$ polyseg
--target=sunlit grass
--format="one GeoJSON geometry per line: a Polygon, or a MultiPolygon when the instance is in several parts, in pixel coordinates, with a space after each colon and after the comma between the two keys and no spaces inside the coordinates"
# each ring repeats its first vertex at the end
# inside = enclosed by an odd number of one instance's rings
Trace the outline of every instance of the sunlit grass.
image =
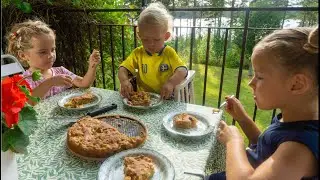
{"type": "MultiPolygon", "coordinates": [[[[204,106],[214,107],[218,107],[219,90],[221,73],[221,67],[208,66],[207,78],[207,82],[205,102],[204,106]]],[[[254,100],[252,95],[252,91],[248,84],[251,78],[248,75],[248,71],[243,69],[242,76],[240,92],[240,96],[239,99],[244,106],[248,114],[253,118],[254,108],[254,100]]],[[[225,68],[224,73],[221,101],[222,103],[226,95],[236,94],[237,83],[238,79],[238,69],[225,68]]],[[[193,64],[192,69],[196,71],[196,75],[194,81],[196,104],[202,105],[203,99],[204,82],[205,74],[205,65],[201,64],[193,64]]],[[[272,111],[267,111],[257,110],[256,119],[256,123],[260,130],[264,130],[271,122],[272,111]]],[[[225,113],[227,123],[231,125],[232,121],[232,117],[225,113]]],[[[246,144],[248,144],[248,140],[246,138],[246,144]]]]}

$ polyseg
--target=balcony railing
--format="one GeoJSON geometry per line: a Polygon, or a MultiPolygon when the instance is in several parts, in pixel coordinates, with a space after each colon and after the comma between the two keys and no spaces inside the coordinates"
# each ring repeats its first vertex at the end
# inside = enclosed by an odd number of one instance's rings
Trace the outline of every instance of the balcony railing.
{"type": "MultiPolygon", "coordinates": [[[[230,31],[237,30],[242,30],[242,36],[240,57],[238,70],[236,90],[235,96],[239,98],[241,89],[241,85],[245,55],[248,34],[252,31],[265,30],[271,31],[283,27],[268,28],[250,27],[249,20],[251,12],[260,11],[258,12],[267,11],[288,11],[317,12],[319,7],[277,7],[273,8],[169,8],[170,13],[183,12],[244,12],[244,20],[243,27],[229,27],[197,26],[173,26],[173,34],[177,35],[174,39],[174,47],[178,54],[181,46],[179,43],[179,33],[183,29],[187,29],[190,34],[190,47],[188,60],[188,65],[189,69],[193,69],[194,47],[194,43],[196,36],[196,30],[201,28],[201,31],[206,31],[206,35],[205,66],[203,81],[202,105],[205,105],[207,92],[208,68],[211,43],[210,39],[213,31],[218,30],[224,31],[223,44],[223,55],[221,67],[221,71],[217,107],[220,105],[222,97],[222,93],[224,81],[224,76],[226,60],[226,56],[228,48],[228,40],[230,31]]],[[[104,59],[105,55],[103,50],[105,47],[103,44],[105,38],[109,38],[109,54],[111,61],[111,69],[113,90],[117,90],[117,72],[115,53],[114,55],[115,49],[114,42],[115,44],[114,34],[121,34],[121,42],[122,46],[120,51],[122,57],[117,59],[121,61],[125,59],[128,53],[126,45],[132,43],[134,48],[138,46],[138,42],[136,34],[136,26],[132,24],[108,24],[87,22],[84,24],[78,26],[82,28],[87,28],[89,45],[89,51],[92,52],[94,45],[92,38],[93,34],[93,27],[97,28],[98,44],[101,54],[101,58],[104,59]],[[133,42],[127,42],[125,35],[125,31],[128,29],[132,29],[133,42]]],[[[61,11],[71,13],[71,12],[80,13],[87,15],[98,13],[127,12],[134,12],[139,13],[142,9],[67,9],[69,10],[64,9],[61,11]]],[[[107,89],[106,74],[106,62],[102,61],[101,65],[102,81],[102,87],[107,89]]],[[[254,121],[256,118],[257,107],[255,106],[253,116],[254,121]]],[[[272,118],[275,116],[276,110],[273,109],[272,118]]],[[[75,51],[74,46],[70,52],[75,51]]],[[[73,69],[75,73],[79,70],[73,69]]],[[[60,11],[58,8],[53,11],[60,11]]],[[[74,64],[73,67],[77,67],[74,64]]]]}

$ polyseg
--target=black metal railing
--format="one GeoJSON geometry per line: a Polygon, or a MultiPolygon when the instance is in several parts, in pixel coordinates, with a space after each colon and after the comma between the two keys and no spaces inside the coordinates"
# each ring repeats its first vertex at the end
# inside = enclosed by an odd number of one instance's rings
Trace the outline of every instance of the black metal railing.
{"type": "MultiPolygon", "coordinates": [[[[169,11],[174,12],[181,12],[185,11],[198,12],[223,11],[241,11],[245,14],[243,27],[221,27],[185,26],[187,27],[179,26],[174,26],[173,29],[177,37],[178,37],[178,29],[180,32],[182,28],[187,28],[191,29],[190,47],[189,62],[189,69],[193,69],[193,46],[195,38],[195,30],[199,28],[200,29],[207,29],[207,40],[205,58],[205,64],[204,85],[202,101],[202,105],[204,105],[206,100],[207,77],[208,71],[208,63],[209,59],[211,31],[215,29],[225,30],[224,39],[223,54],[219,90],[219,95],[217,104],[218,108],[221,102],[224,76],[228,43],[228,36],[231,30],[243,30],[243,35],[241,45],[241,49],[239,67],[238,75],[237,77],[236,96],[238,99],[240,95],[242,75],[244,63],[247,40],[249,30],[272,30],[279,29],[278,27],[274,28],[255,28],[249,26],[249,20],[250,12],[257,11],[304,11],[302,12],[311,11],[318,11],[318,7],[286,7],[264,8],[210,8],[204,7],[202,8],[169,8],[169,11]]],[[[102,43],[103,42],[101,28],[104,27],[109,27],[110,51],[112,66],[113,89],[116,90],[116,79],[115,64],[113,38],[114,27],[119,26],[121,27],[122,56],[122,60],[126,59],[125,54],[125,39],[124,32],[126,27],[133,28],[133,35],[134,47],[137,47],[136,25],[103,24],[99,23],[95,24],[87,23],[88,32],[90,45],[90,53],[93,47],[92,43],[92,39],[91,26],[94,25],[98,26],[99,40],[99,46],[101,54],[101,58],[104,58],[102,43]]],[[[129,12],[140,12],[142,9],[73,9],[65,10],[62,11],[69,12],[83,12],[88,15],[92,13],[129,12]]],[[[102,62],[101,70],[102,74],[103,88],[106,88],[105,75],[104,69],[105,65],[103,61],[102,62]]],[[[177,53],[179,49],[178,38],[175,38],[174,47],[177,53]]],[[[253,116],[253,120],[257,119],[256,118],[257,107],[255,106],[253,116]]],[[[273,109],[272,118],[275,116],[276,110],[273,109]]],[[[233,120],[233,125],[236,122],[233,120]]],[[[58,9],[54,11],[60,11],[58,9]]]]}

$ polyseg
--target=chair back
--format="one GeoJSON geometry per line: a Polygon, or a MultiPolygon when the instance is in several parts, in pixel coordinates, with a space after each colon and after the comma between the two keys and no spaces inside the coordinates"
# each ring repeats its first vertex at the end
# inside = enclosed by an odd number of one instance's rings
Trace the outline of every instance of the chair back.
{"type": "Polygon", "coordinates": [[[174,97],[175,101],[180,102],[190,103],[193,104],[195,103],[194,90],[194,82],[193,82],[195,75],[195,71],[193,70],[188,70],[188,75],[184,81],[183,81],[175,87],[174,93],[174,97]]]}
{"type": "Polygon", "coordinates": [[[13,56],[8,54],[3,54],[5,55],[1,55],[1,78],[11,75],[19,73],[21,73],[25,72],[24,68],[22,66],[18,60],[18,59],[13,56]],[[9,60],[12,62],[10,63],[6,63],[7,61],[5,60],[9,60]]]}

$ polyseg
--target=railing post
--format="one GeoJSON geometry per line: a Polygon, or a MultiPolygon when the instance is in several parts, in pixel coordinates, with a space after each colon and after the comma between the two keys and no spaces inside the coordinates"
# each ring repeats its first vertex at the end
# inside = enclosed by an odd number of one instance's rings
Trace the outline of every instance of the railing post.
{"type": "Polygon", "coordinates": [[[224,72],[225,68],[226,55],[228,44],[228,35],[229,29],[226,29],[226,32],[224,40],[224,48],[223,59],[221,72],[220,83],[219,91],[218,106],[216,107],[219,107],[221,102],[221,98],[223,85],[224,72]]]}
{"type": "Polygon", "coordinates": [[[112,75],[114,87],[114,91],[116,91],[116,82],[115,77],[116,79],[115,74],[114,60],[114,56],[113,43],[113,36],[112,29],[112,25],[109,26],[110,40],[110,51],[112,63],[112,73],[113,77],[112,75]]]}
{"type": "MultiPolygon", "coordinates": [[[[241,52],[240,61],[238,77],[237,87],[236,94],[236,98],[238,98],[239,100],[240,90],[242,74],[242,70],[244,61],[244,55],[246,47],[247,35],[248,31],[249,17],[250,13],[250,9],[246,9],[245,12],[245,20],[243,36],[242,43],[242,48],[241,52]]],[[[232,123],[233,125],[235,124],[235,120],[233,119],[232,123]]]]}
{"type": "Polygon", "coordinates": [[[102,38],[101,31],[101,27],[102,26],[98,25],[98,30],[99,42],[99,46],[101,61],[101,68],[102,76],[103,84],[103,88],[106,89],[105,78],[104,63],[103,51],[102,44],[102,38]]]}
{"type": "Polygon", "coordinates": [[[193,47],[195,35],[195,27],[191,27],[191,35],[190,50],[189,65],[189,70],[192,70],[192,66],[193,54],[193,47]]]}
{"type": "Polygon", "coordinates": [[[203,98],[202,103],[203,107],[205,105],[206,91],[207,80],[208,64],[209,58],[210,46],[211,32],[211,28],[208,28],[207,42],[206,53],[206,59],[205,70],[204,85],[203,98]]]}
{"type": "MultiPolygon", "coordinates": [[[[87,23],[88,32],[89,44],[89,52],[91,53],[93,50],[92,46],[92,42],[91,27],[89,20],[87,23]]],[[[96,81],[95,79],[93,83],[94,87],[96,87],[96,81]]],[[[89,14],[87,13],[89,12],[86,12],[87,18],[89,14]]]]}
{"type": "Polygon", "coordinates": [[[141,5],[141,9],[143,9],[146,5],[146,3],[147,5],[146,0],[141,0],[142,4],[141,5]]]}

